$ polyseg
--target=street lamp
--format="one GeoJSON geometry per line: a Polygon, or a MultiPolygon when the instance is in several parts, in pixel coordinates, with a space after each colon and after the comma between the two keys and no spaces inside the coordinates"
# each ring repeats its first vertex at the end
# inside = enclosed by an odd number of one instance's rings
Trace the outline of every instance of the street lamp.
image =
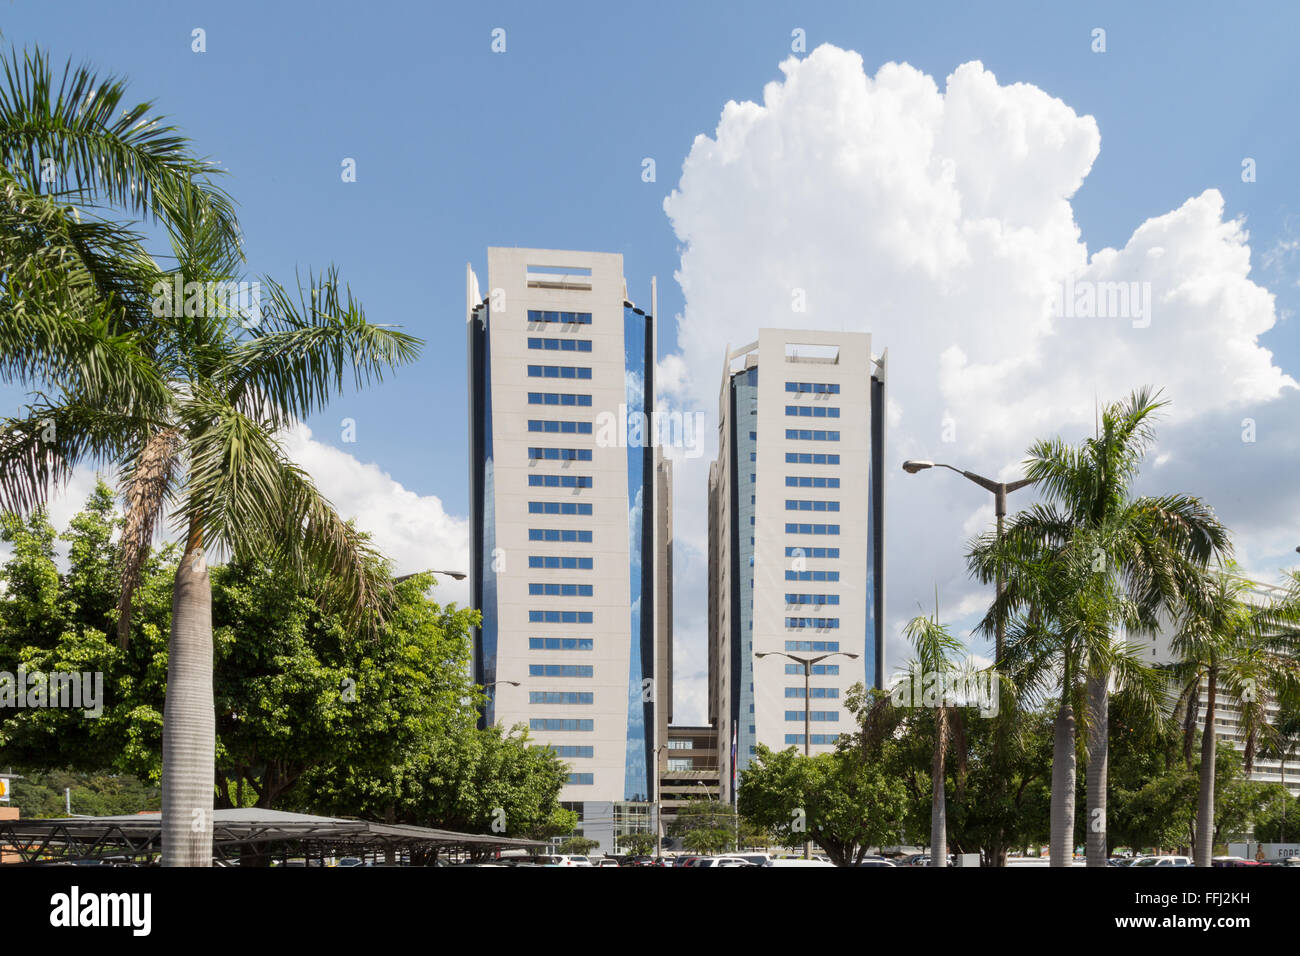
{"type": "MultiPolygon", "coordinates": [[[[986,490],[992,492],[995,497],[995,510],[997,525],[997,537],[1000,542],[1003,535],[1007,494],[1033,483],[1033,479],[1026,478],[1010,482],[998,482],[975,473],[946,464],[923,460],[908,460],[903,462],[902,469],[911,475],[935,467],[946,468],[960,474],[986,490]]],[[[1002,661],[1004,642],[1004,626],[1002,615],[998,614],[996,621],[995,654],[996,663],[1000,665],[1002,661]]],[[[996,594],[1000,597],[1004,589],[1004,574],[999,560],[997,572],[996,594]]]]}
{"type": "MultiPolygon", "coordinates": [[[[804,709],[805,713],[804,756],[810,756],[810,718],[811,710],[810,681],[811,667],[816,664],[831,657],[843,656],[849,659],[855,659],[860,655],[849,652],[833,652],[810,658],[798,657],[785,652],[756,652],[755,657],[760,659],[767,656],[782,656],[802,665],[805,679],[804,709]]],[[[804,859],[810,859],[810,841],[805,841],[804,859]]]]}
{"type": "Polygon", "coordinates": [[[427,571],[410,573],[396,577],[394,582],[401,582],[422,573],[427,573],[437,575],[444,575],[452,578],[456,580],[462,580],[467,577],[467,573],[460,571],[442,570],[432,569],[427,571]]]}

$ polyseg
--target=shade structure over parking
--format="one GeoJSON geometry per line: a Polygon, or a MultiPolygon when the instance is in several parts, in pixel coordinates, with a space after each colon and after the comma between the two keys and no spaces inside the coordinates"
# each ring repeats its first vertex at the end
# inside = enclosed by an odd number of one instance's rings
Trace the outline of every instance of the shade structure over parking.
{"type": "MultiPolygon", "coordinates": [[[[226,860],[245,855],[303,856],[311,860],[329,855],[358,855],[390,851],[425,856],[444,851],[482,852],[495,850],[546,847],[546,842],[485,834],[467,833],[401,824],[391,824],[255,808],[218,809],[213,812],[214,859],[226,860]]],[[[6,851],[4,858],[23,863],[117,857],[146,860],[161,851],[161,820],[159,812],[132,815],[93,817],[41,818],[0,821],[0,844],[6,851]]]]}

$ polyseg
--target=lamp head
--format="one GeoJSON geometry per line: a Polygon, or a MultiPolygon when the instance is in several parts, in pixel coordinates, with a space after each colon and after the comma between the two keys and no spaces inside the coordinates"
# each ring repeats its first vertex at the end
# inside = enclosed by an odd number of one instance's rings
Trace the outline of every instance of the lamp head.
{"type": "Polygon", "coordinates": [[[914,474],[926,469],[934,467],[934,462],[925,460],[906,460],[902,466],[904,470],[910,474],[914,474]]]}

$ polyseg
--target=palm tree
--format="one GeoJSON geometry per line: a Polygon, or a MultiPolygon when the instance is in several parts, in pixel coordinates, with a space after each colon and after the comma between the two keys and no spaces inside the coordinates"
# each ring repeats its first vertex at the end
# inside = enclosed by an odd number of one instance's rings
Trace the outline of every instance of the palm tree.
{"type": "Polygon", "coordinates": [[[971,568],[982,581],[994,581],[999,567],[1022,580],[1007,587],[983,622],[991,629],[999,616],[1039,605],[1039,622],[1025,632],[1032,638],[1020,653],[1021,660],[1044,662],[1044,640],[1062,650],[1062,695],[1057,727],[1057,755],[1063,764],[1054,766],[1053,831],[1064,862],[1067,817],[1072,828],[1071,797],[1063,791],[1072,784],[1076,681],[1085,689],[1088,781],[1087,864],[1107,865],[1108,702],[1111,684],[1124,680],[1154,713],[1160,703],[1159,685],[1134,650],[1116,642],[1113,635],[1122,628],[1132,635],[1151,633],[1203,584],[1199,571],[1229,548],[1227,533],[1208,506],[1191,496],[1132,497],[1130,487],[1154,436],[1150,422],[1166,403],[1145,387],[1102,410],[1096,435],[1075,447],[1057,439],[1036,442],[1029,451],[1025,475],[1046,500],[1017,515],[1000,540],[986,535],[971,550],[971,568]]]}
{"type": "MultiPolygon", "coordinates": [[[[1209,868],[1213,851],[1218,712],[1220,695],[1233,699],[1240,710],[1245,734],[1247,774],[1253,767],[1257,739],[1269,724],[1269,706],[1276,692],[1294,692],[1300,681],[1300,589],[1294,588],[1282,598],[1256,604],[1242,598],[1252,585],[1228,566],[1207,574],[1207,599],[1188,608],[1170,644],[1177,661],[1173,670],[1180,682],[1179,708],[1191,710],[1204,682],[1205,694],[1194,864],[1209,868]]],[[[1184,722],[1189,735],[1194,729],[1194,722],[1184,722]]]]}
{"type": "MultiPolygon", "coordinates": [[[[937,611],[934,617],[917,616],[907,624],[904,633],[916,650],[908,677],[911,687],[938,690],[934,703],[935,719],[935,742],[931,772],[932,800],[930,854],[930,867],[945,867],[947,861],[945,767],[947,752],[955,746],[961,752],[962,727],[959,710],[947,692],[948,679],[958,672],[957,655],[965,652],[962,644],[949,634],[945,626],[938,624],[937,611]]],[[[913,699],[912,706],[932,703],[913,699]]]]}
{"type": "Polygon", "coordinates": [[[325,404],[346,382],[362,388],[418,354],[418,339],[371,323],[332,269],[291,293],[267,278],[268,301],[258,310],[242,309],[210,293],[215,284],[239,279],[239,234],[227,197],[211,183],[212,167],[192,157],[184,140],[154,116],[148,103],[118,116],[124,86],[84,70],[67,71],[57,91],[47,61],[38,54],[5,61],[7,87],[0,91],[0,282],[0,380],[35,388],[33,400],[19,416],[0,421],[0,507],[22,512],[43,505],[78,465],[119,468],[125,503],[118,637],[124,647],[129,637],[132,597],[158,521],[168,514],[184,540],[183,556],[175,572],[163,732],[163,864],[210,866],[214,777],[211,592],[206,561],[213,552],[274,558],[305,574],[312,567],[327,571],[334,588],[321,599],[336,603],[356,623],[377,622],[388,599],[376,555],[283,451],[278,434],[325,404]],[[153,219],[167,232],[175,267],[160,267],[133,230],[103,217],[112,209],[153,219]],[[179,280],[185,302],[166,293],[179,280]]]}

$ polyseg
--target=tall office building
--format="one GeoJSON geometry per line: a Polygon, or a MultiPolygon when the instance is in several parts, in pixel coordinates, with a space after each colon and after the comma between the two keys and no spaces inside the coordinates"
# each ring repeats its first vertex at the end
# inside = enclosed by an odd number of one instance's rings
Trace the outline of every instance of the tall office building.
{"type": "Polygon", "coordinates": [[[720,397],[719,455],[709,474],[709,548],[710,723],[717,728],[723,793],[734,800],[734,775],[748,766],[756,745],[804,748],[807,709],[811,753],[829,751],[838,735],[855,727],[844,705],[845,692],[855,683],[884,686],[884,546],[885,356],[873,357],[869,334],[762,329],[757,342],[727,354],[720,397]],[[837,653],[812,667],[806,700],[803,665],[781,654],[802,660],[837,653]]]}
{"type": "Polygon", "coordinates": [[[648,314],[628,300],[621,255],[512,248],[489,248],[487,294],[482,293],[472,268],[466,271],[470,406],[471,596],[483,619],[474,644],[474,679],[488,689],[484,723],[526,724],[535,742],[552,746],[572,769],[560,800],[580,812],[583,833],[611,852],[618,829],[650,827],[647,805],[653,798],[653,761],[664,721],[659,702],[671,699],[671,668],[662,671],[671,639],[671,591],[667,588],[670,476],[645,417],[653,411],[655,343],[654,286],[648,314]]]}

